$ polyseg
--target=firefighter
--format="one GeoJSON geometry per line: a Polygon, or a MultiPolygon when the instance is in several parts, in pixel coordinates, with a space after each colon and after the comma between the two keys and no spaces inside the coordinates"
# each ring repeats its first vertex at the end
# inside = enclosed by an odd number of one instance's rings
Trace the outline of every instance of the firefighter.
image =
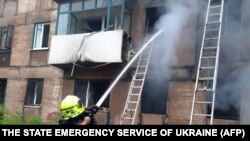
{"type": "Polygon", "coordinates": [[[62,114],[62,118],[59,121],[59,125],[89,125],[96,124],[96,122],[94,118],[94,116],[99,109],[99,107],[95,106],[90,106],[89,108],[85,108],[81,102],[80,98],[76,97],[78,96],[68,95],[62,100],[60,109],[62,114]]]}

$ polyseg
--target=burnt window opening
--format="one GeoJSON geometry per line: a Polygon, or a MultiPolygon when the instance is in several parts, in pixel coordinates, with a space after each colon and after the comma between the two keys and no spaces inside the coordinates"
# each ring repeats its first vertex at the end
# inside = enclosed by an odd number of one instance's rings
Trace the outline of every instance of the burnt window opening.
{"type": "Polygon", "coordinates": [[[157,114],[166,115],[167,105],[168,86],[168,82],[167,80],[155,79],[146,79],[145,82],[142,93],[141,104],[141,112],[144,113],[153,114],[157,114]]]}
{"type": "Polygon", "coordinates": [[[239,34],[241,33],[242,15],[242,0],[226,0],[224,6],[224,15],[223,20],[222,33],[223,35],[230,34],[239,34]]]}
{"type": "Polygon", "coordinates": [[[4,103],[5,98],[6,88],[7,80],[1,80],[0,78],[0,105],[3,105],[4,103]]]}
{"type": "MultiPolygon", "coordinates": [[[[104,80],[90,80],[92,81],[77,80],[76,83],[75,91],[75,95],[79,97],[82,101],[84,105],[88,107],[88,106],[95,105],[105,92],[108,88],[110,83],[110,81],[104,80]]],[[[108,97],[101,106],[102,107],[109,108],[109,97],[108,97]]]]}
{"type": "Polygon", "coordinates": [[[14,26],[12,25],[10,25],[6,27],[1,27],[0,30],[0,50],[7,50],[11,49],[12,45],[12,41],[13,37],[14,26]]]}
{"type": "Polygon", "coordinates": [[[162,7],[155,7],[151,8],[147,8],[146,13],[147,17],[146,15],[146,34],[149,33],[150,33],[154,30],[154,26],[157,20],[158,21],[160,17],[160,16],[164,14],[166,11],[166,9],[162,7]]]}
{"type": "Polygon", "coordinates": [[[49,35],[50,29],[50,24],[48,23],[40,23],[42,24],[36,24],[35,26],[34,37],[33,44],[33,48],[31,49],[35,49],[48,48],[49,35]]]}
{"type": "Polygon", "coordinates": [[[79,23],[79,20],[78,23],[80,26],[76,28],[76,31],[74,32],[71,31],[71,33],[86,33],[99,31],[103,31],[105,29],[106,23],[106,17],[104,16],[99,16],[97,17],[91,17],[82,19],[79,23]]]}
{"type": "Polygon", "coordinates": [[[102,19],[98,18],[100,19],[91,19],[93,20],[89,19],[91,20],[86,20],[86,21],[88,25],[90,30],[95,31],[100,31],[102,28],[102,22],[103,24],[102,19]]]}
{"type": "MultiPolygon", "coordinates": [[[[75,12],[71,14],[70,19],[71,19],[70,23],[70,27],[69,32],[70,34],[87,33],[93,32],[104,31],[106,27],[106,15],[102,13],[107,13],[105,12],[101,12],[89,11],[87,12],[75,12]]],[[[68,32],[65,30],[61,31],[58,32],[62,32],[58,34],[65,34],[68,32]]],[[[65,25],[61,25],[63,29],[63,27],[65,25]]],[[[64,16],[63,14],[61,17],[64,16]]],[[[65,16],[64,18],[66,18],[65,16]]],[[[61,20],[63,20],[62,18],[61,20]]]]}
{"type": "Polygon", "coordinates": [[[28,79],[28,84],[27,91],[25,99],[25,105],[28,106],[40,106],[42,101],[43,90],[43,86],[44,80],[42,79],[30,79],[29,81],[28,79]]]}

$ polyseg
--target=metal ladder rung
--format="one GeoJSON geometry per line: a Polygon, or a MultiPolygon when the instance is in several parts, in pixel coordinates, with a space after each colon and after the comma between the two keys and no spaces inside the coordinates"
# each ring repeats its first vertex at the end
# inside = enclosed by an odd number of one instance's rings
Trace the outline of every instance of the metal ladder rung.
{"type": "Polygon", "coordinates": [[[210,22],[206,23],[208,24],[213,24],[222,23],[219,21],[212,21],[210,22]]]}
{"type": "Polygon", "coordinates": [[[204,59],[215,59],[217,57],[215,56],[207,56],[203,57],[200,58],[204,59]]]}
{"type": "Polygon", "coordinates": [[[211,117],[211,115],[209,114],[192,114],[195,116],[202,116],[207,117],[211,117]]]}
{"type": "Polygon", "coordinates": [[[137,104],[137,101],[128,101],[128,103],[135,104],[137,104]]]}
{"type": "Polygon", "coordinates": [[[219,29],[210,29],[206,30],[206,32],[217,31],[219,31],[219,29]]]}
{"type": "Polygon", "coordinates": [[[216,47],[204,47],[203,50],[216,50],[218,48],[216,47]]]}
{"type": "Polygon", "coordinates": [[[132,120],[134,119],[130,117],[123,117],[123,119],[132,120]]]}
{"type": "Polygon", "coordinates": [[[202,81],[209,80],[213,80],[215,78],[213,77],[202,77],[198,79],[202,81]]]}
{"type": "Polygon", "coordinates": [[[212,89],[197,89],[197,91],[202,92],[208,91],[212,92],[214,90],[212,89]]]}
{"type": "Polygon", "coordinates": [[[134,75],[144,75],[146,73],[142,72],[138,72],[134,75]]]}
{"type": "Polygon", "coordinates": [[[205,40],[218,40],[218,38],[205,38],[205,40]]]}
{"type": "Polygon", "coordinates": [[[208,15],[210,16],[217,16],[221,14],[219,13],[214,13],[212,14],[208,15]]]}
{"type": "Polygon", "coordinates": [[[131,87],[136,89],[143,88],[141,86],[133,86],[131,87]]]}
{"type": "Polygon", "coordinates": [[[212,104],[212,102],[202,102],[198,101],[200,102],[196,102],[196,104],[212,104]]]}
{"type": "Polygon", "coordinates": [[[135,109],[126,109],[127,112],[135,112],[135,109]]]}
{"type": "Polygon", "coordinates": [[[210,6],[211,9],[216,8],[221,8],[221,5],[213,5],[215,6],[210,6]]]}
{"type": "Polygon", "coordinates": [[[199,67],[203,70],[211,70],[215,69],[215,67],[199,67]]]}
{"type": "Polygon", "coordinates": [[[139,96],[141,94],[130,94],[130,96],[139,96]]]}

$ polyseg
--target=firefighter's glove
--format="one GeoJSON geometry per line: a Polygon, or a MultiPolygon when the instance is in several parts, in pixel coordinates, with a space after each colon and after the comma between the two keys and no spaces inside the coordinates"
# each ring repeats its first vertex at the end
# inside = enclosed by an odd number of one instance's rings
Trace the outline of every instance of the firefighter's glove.
{"type": "Polygon", "coordinates": [[[88,110],[92,112],[94,114],[95,114],[99,111],[99,107],[95,105],[93,105],[89,107],[88,110]]]}

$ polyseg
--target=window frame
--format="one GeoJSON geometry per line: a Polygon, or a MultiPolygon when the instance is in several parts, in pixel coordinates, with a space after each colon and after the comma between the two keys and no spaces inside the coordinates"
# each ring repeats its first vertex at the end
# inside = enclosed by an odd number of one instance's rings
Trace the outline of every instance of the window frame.
{"type": "Polygon", "coordinates": [[[0,27],[0,51],[2,51],[11,50],[12,46],[12,42],[14,34],[14,27],[13,25],[10,25],[6,26],[0,27]],[[6,32],[4,43],[5,42],[3,47],[2,44],[3,35],[2,33],[3,29],[7,31],[6,32]]]}
{"type": "Polygon", "coordinates": [[[41,106],[42,102],[43,93],[44,83],[44,79],[28,79],[27,86],[26,94],[24,104],[24,106],[39,107],[41,106]],[[41,88],[39,89],[41,90],[40,95],[40,100],[37,100],[37,99],[39,96],[39,91],[38,93],[39,88],[39,84],[41,88]],[[34,85],[34,91],[32,90],[31,85],[34,85]],[[35,81],[35,84],[30,84],[33,83],[34,83],[35,81]],[[37,103],[38,102],[40,103],[37,103]]]}
{"type": "MultiPolygon", "coordinates": [[[[78,96],[82,101],[84,105],[85,106],[87,107],[97,103],[94,102],[98,102],[96,100],[96,96],[98,97],[102,97],[102,95],[100,95],[100,91],[94,91],[97,90],[93,88],[97,87],[102,86],[100,87],[105,88],[101,90],[107,89],[102,93],[103,95],[106,90],[107,90],[110,83],[110,81],[108,80],[79,80],[81,79],[77,80],[76,79],[75,84],[74,95],[78,96]],[[82,86],[83,85],[79,86],[79,83],[85,83],[86,88],[83,93],[78,92],[78,87],[84,87],[82,86]],[[98,86],[94,84],[98,83],[100,84],[98,85],[98,86]],[[101,85],[100,85],[101,82],[103,84],[101,85]]],[[[108,97],[101,106],[102,107],[109,108],[110,102],[110,97],[108,97]]]]}
{"type": "Polygon", "coordinates": [[[50,22],[45,22],[43,23],[36,23],[34,27],[33,38],[32,46],[31,50],[45,50],[49,48],[49,44],[50,28],[50,22]],[[43,45],[44,35],[44,27],[47,25],[49,25],[48,39],[47,43],[48,41],[48,43],[47,47],[43,47],[42,43],[43,45]],[[37,48],[36,42],[37,44],[37,38],[38,34],[37,36],[38,32],[37,34],[38,30],[37,29],[39,25],[42,25],[42,31],[40,36],[41,40],[38,47],[37,48]]]}
{"type": "MultiPolygon", "coordinates": [[[[94,0],[95,2],[95,7],[93,8],[88,9],[84,9],[84,0],[82,0],[82,9],[80,10],[72,10],[72,6],[73,0],[69,0],[68,3],[68,10],[64,11],[60,11],[61,3],[65,3],[65,1],[59,1],[59,5],[57,19],[58,19],[56,23],[56,35],[65,35],[72,34],[70,28],[71,30],[71,19],[72,13],[79,12],[91,11],[99,9],[107,9],[107,13],[105,17],[106,17],[106,25],[105,29],[108,30],[113,30],[111,29],[110,28],[111,19],[112,13],[112,8],[115,7],[120,7],[120,14],[120,19],[119,19],[121,26],[117,28],[119,29],[123,29],[124,27],[124,18],[125,12],[129,11],[125,6],[125,0],[106,0],[107,6],[98,6],[97,1],[99,0],[94,0]],[[62,14],[66,14],[67,16],[67,29],[63,31],[67,32],[65,33],[59,33],[59,18],[62,14]]],[[[115,18],[118,17],[119,17],[119,16],[115,16],[115,18]]],[[[131,28],[131,24],[129,27],[131,28]]],[[[130,30],[132,29],[128,29],[130,30]]],[[[131,31],[127,31],[129,32],[131,31]]]]}
{"type": "Polygon", "coordinates": [[[7,46],[8,31],[8,27],[1,27],[1,39],[0,43],[1,41],[0,48],[2,50],[6,50],[7,49],[6,44],[7,46]]]}

